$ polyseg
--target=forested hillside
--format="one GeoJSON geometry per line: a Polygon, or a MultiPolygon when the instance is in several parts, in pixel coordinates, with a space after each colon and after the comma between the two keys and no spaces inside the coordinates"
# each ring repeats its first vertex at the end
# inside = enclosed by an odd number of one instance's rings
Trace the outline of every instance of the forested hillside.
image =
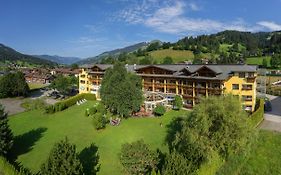
{"type": "Polygon", "coordinates": [[[44,66],[42,65],[48,66],[52,66],[57,64],[53,62],[48,60],[43,59],[28,55],[23,54],[13,49],[2,44],[0,44],[0,62],[5,63],[11,63],[21,65],[37,65],[44,66]]]}
{"type": "Polygon", "coordinates": [[[178,63],[184,61],[191,61],[194,63],[203,63],[207,62],[209,63],[230,64],[241,63],[258,64],[265,67],[275,67],[281,66],[281,32],[261,32],[257,33],[233,31],[224,31],[216,34],[208,35],[202,35],[195,37],[186,37],[174,43],[166,42],[153,42],[146,46],[131,52],[123,52],[117,55],[109,55],[96,60],[101,63],[113,64],[116,60],[130,64],[165,64],[178,63]]]}

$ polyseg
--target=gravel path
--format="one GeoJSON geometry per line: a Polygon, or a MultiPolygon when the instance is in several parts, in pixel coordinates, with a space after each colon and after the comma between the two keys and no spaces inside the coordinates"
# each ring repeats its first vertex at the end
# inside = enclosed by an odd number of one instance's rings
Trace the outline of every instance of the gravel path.
{"type": "Polygon", "coordinates": [[[8,115],[12,115],[22,112],[26,111],[25,110],[21,105],[22,104],[24,99],[22,98],[6,98],[4,99],[0,99],[0,103],[5,107],[5,112],[9,113],[8,114],[8,115]]]}

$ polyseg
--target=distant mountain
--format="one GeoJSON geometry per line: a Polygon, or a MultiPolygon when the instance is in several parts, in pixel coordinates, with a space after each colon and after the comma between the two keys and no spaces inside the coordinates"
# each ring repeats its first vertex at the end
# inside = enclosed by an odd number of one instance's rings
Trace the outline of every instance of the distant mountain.
{"type": "Polygon", "coordinates": [[[49,60],[55,62],[59,64],[65,64],[69,65],[79,61],[80,59],[81,61],[81,58],[75,57],[63,57],[55,55],[51,56],[52,55],[33,55],[33,56],[44,59],[49,60]]]}
{"type": "Polygon", "coordinates": [[[129,46],[123,48],[117,49],[110,51],[105,52],[97,56],[88,58],[77,62],[76,63],[81,65],[84,64],[91,64],[95,63],[99,61],[103,58],[110,56],[117,56],[122,53],[124,52],[128,53],[133,52],[141,48],[148,46],[150,44],[147,42],[142,42],[140,43],[139,43],[129,46]]]}
{"type": "Polygon", "coordinates": [[[57,64],[53,62],[45,59],[39,58],[32,56],[20,53],[13,49],[0,43],[0,62],[6,61],[14,63],[20,62],[25,63],[39,65],[41,65],[52,66],[57,64]]]}

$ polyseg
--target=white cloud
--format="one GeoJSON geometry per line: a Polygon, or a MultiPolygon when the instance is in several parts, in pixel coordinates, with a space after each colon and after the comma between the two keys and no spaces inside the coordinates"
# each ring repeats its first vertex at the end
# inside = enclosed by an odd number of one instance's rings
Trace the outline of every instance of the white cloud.
{"type": "Polygon", "coordinates": [[[275,30],[281,30],[281,26],[273,22],[262,21],[256,24],[250,24],[246,23],[243,19],[238,19],[230,21],[222,21],[210,19],[192,18],[187,16],[189,12],[201,10],[201,8],[195,3],[191,1],[187,1],[177,0],[174,1],[170,0],[163,1],[157,0],[144,0],[140,3],[137,3],[123,10],[119,13],[118,18],[130,24],[141,24],[159,32],[181,35],[189,33],[210,33],[219,31],[228,30],[248,31],[253,32],[260,31],[264,29],[275,30]]]}
{"type": "Polygon", "coordinates": [[[190,3],[188,4],[191,9],[191,10],[195,11],[199,11],[201,8],[196,4],[192,2],[193,3],[190,3]]]}
{"type": "Polygon", "coordinates": [[[97,37],[87,36],[84,36],[80,37],[77,39],[69,41],[70,43],[85,44],[98,43],[103,42],[107,40],[107,38],[97,37]]]}
{"type": "Polygon", "coordinates": [[[247,25],[241,18],[235,21],[225,23],[218,21],[209,19],[191,18],[184,16],[184,9],[186,4],[181,1],[176,1],[173,6],[160,8],[150,17],[144,20],[144,25],[152,28],[157,31],[174,34],[192,33],[196,32],[198,33],[202,32],[207,33],[224,30],[229,30],[250,31],[255,31],[257,27],[247,25]]]}
{"type": "Polygon", "coordinates": [[[278,24],[274,22],[270,21],[261,21],[257,23],[257,24],[262,26],[272,31],[274,31],[281,30],[281,25],[278,24]]]}

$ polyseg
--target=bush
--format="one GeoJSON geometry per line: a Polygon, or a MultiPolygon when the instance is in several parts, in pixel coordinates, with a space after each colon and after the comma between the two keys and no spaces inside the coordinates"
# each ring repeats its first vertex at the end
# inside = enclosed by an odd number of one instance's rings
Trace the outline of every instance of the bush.
{"type": "Polygon", "coordinates": [[[83,99],[89,100],[92,101],[96,100],[96,96],[93,94],[79,94],[73,97],[71,97],[63,101],[55,103],[52,107],[49,106],[45,108],[45,113],[52,113],[62,111],[65,109],[74,105],[79,101],[83,99]]]}
{"type": "Polygon", "coordinates": [[[155,109],[154,107],[153,113],[157,116],[161,116],[164,115],[165,111],[166,113],[166,108],[162,105],[157,105],[155,109]]]}
{"type": "Polygon", "coordinates": [[[97,114],[93,115],[93,124],[96,130],[102,129],[105,128],[106,124],[106,120],[103,114],[99,113],[95,113],[97,114]]]}
{"type": "Polygon", "coordinates": [[[99,103],[96,108],[98,110],[96,111],[102,114],[106,114],[107,112],[105,107],[103,103],[99,103]]]}

